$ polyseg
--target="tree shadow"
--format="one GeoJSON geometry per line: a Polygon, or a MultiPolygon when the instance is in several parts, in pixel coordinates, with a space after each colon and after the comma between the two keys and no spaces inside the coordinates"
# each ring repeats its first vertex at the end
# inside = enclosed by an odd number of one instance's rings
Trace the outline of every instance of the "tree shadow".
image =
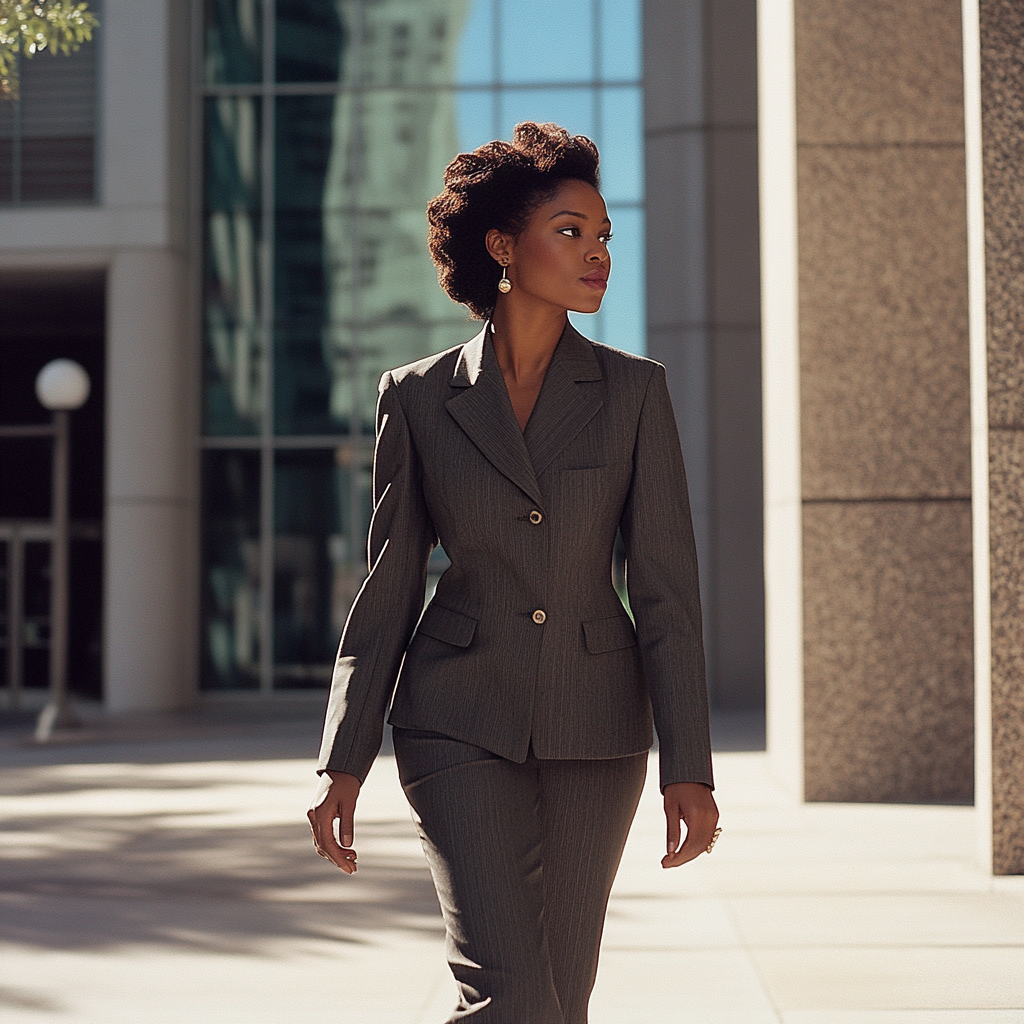
{"type": "MultiPolygon", "coordinates": [[[[436,897],[423,859],[416,850],[366,857],[356,877],[344,877],[314,855],[305,824],[234,828],[162,828],[152,814],[132,817],[69,816],[60,822],[60,831],[87,838],[92,849],[49,850],[47,856],[8,856],[4,863],[5,880],[0,901],[0,941],[62,950],[98,950],[139,943],[236,953],[264,951],[278,939],[338,940],[372,944],[375,932],[397,930],[443,935],[436,897]]],[[[360,820],[358,837],[365,848],[410,836],[410,822],[360,820]]],[[[30,837],[39,820],[7,821],[5,828],[9,850],[19,831],[30,837]]]]}
{"type": "Polygon", "coordinates": [[[191,810],[188,792],[233,784],[245,768],[175,773],[175,765],[209,761],[264,762],[278,758],[309,760],[312,780],[311,723],[295,721],[220,735],[45,749],[9,746],[0,754],[8,813],[0,847],[0,941],[55,950],[101,951],[138,944],[227,953],[276,955],[283,939],[373,944],[382,941],[380,933],[396,931],[441,937],[443,927],[431,880],[410,818],[375,814],[372,805],[357,820],[360,869],[349,878],[316,856],[300,810],[294,823],[253,824],[250,804],[247,823],[234,826],[224,819],[225,808],[191,810]],[[77,793],[176,790],[185,796],[180,809],[139,813],[84,813],[77,793]],[[168,772],[133,771],[134,766],[167,765],[168,772]],[[51,806],[67,808],[55,821],[51,806]],[[19,796],[27,799],[19,815],[19,796]]]}

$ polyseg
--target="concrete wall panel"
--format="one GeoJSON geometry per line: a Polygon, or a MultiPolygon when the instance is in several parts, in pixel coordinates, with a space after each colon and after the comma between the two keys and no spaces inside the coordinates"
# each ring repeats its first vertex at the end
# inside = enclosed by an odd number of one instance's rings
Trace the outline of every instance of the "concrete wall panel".
{"type": "Polygon", "coordinates": [[[757,27],[750,0],[716,0],[708,5],[706,18],[707,26],[708,72],[710,81],[709,102],[711,120],[718,124],[734,127],[742,126],[756,128],[757,122],[757,27]]]}
{"type": "Polygon", "coordinates": [[[191,491],[190,458],[192,442],[187,370],[189,363],[185,264],[180,258],[158,249],[121,253],[112,263],[108,277],[108,341],[107,422],[108,456],[106,517],[105,638],[106,703],[112,709],[171,707],[181,703],[194,684],[192,670],[195,617],[189,584],[194,555],[190,533],[194,501],[191,491]]]}
{"type": "Polygon", "coordinates": [[[711,490],[716,499],[711,515],[711,564],[715,567],[714,614],[710,627],[715,660],[713,699],[722,708],[756,708],[764,701],[765,605],[763,570],[763,468],[761,438],[761,335],[756,327],[737,328],[717,327],[712,331],[712,375],[716,399],[710,414],[716,454],[712,467],[711,490]]]}
{"type": "Polygon", "coordinates": [[[109,275],[108,362],[108,395],[109,465],[107,487],[109,500],[184,500],[187,488],[186,471],[189,441],[185,411],[191,406],[187,380],[188,354],[185,340],[188,329],[185,311],[186,268],[182,260],[160,250],[124,253],[113,261],[109,275]]]}
{"type": "Polygon", "coordinates": [[[964,161],[962,149],[921,147],[850,148],[802,147],[799,156],[800,278],[801,348],[803,383],[803,477],[805,498],[967,496],[970,492],[969,408],[964,161]]]}
{"type": "Polygon", "coordinates": [[[805,662],[805,732],[806,796],[808,800],[882,802],[970,802],[973,792],[972,535],[969,501],[937,502],[815,503],[804,508],[805,662]]]}
{"type": "Polygon", "coordinates": [[[706,260],[707,233],[706,214],[706,145],[703,131],[686,130],[648,138],[646,149],[646,190],[648,214],[646,226],[648,260],[645,267],[648,324],[653,327],[669,325],[697,325],[705,323],[708,302],[706,260]]]}
{"type": "Polygon", "coordinates": [[[172,21],[182,25],[185,3],[175,17],[170,0],[104,0],[103,45],[102,117],[104,158],[104,204],[110,206],[160,206],[167,203],[170,190],[169,171],[169,151],[176,141],[169,134],[171,115],[169,84],[173,72],[184,73],[186,68],[171,69],[169,37],[172,21]]]}
{"type": "Polygon", "coordinates": [[[960,4],[949,0],[909,0],[905,2],[879,2],[875,0],[797,0],[796,11],[798,139],[801,143],[834,144],[936,143],[963,144],[963,107],[960,4]]]}
{"type": "Polygon", "coordinates": [[[708,135],[710,179],[715,184],[710,196],[710,221],[713,227],[714,245],[710,254],[711,296],[711,315],[715,325],[754,327],[760,320],[760,269],[758,195],[749,185],[757,180],[758,153],[756,128],[722,128],[710,129],[708,135]]]}
{"type": "Polygon", "coordinates": [[[1024,736],[1024,561],[1024,430],[994,430],[990,432],[990,532],[992,623],[993,857],[996,873],[1024,873],[1024,736]]]}
{"type": "Polygon", "coordinates": [[[184,556],[188,542],[187,508],[179,502],[121,502],[108,506],[107,518],[105,675],[106,681],[105,704],[110,711],[170,708],[186,703],[192,693],[191,665],[195,632],[184,556]]]}
{"type": "Polygon", "coordinates": [[[645,129],[650,134],[700,126],[704,119],[704,0],[643,0],[645,78],[648,84],[645,94],[645,129]]]}
{"type": "Polygon", "coordinates": [[[1024,64],[1021,60],[1021,41],[1024,37],[1024,10],[1021,5],[998,0],[980,0],[981,111],[981,149],[984,177],[984,207],[989,453],[989,533],[991,620],[992,862],[995,874],[1024,874],[1024,625],[1024,405],[1024,163],[1024,64]]]}

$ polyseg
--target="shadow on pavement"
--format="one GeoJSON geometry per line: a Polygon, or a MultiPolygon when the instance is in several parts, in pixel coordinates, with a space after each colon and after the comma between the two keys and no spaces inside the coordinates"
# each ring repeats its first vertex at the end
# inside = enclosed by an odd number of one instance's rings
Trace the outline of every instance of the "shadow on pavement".
{"type": "Polygon", "coordinates": [[[436,899],[409,816],[362,818],[357,826],[362,865],[354,879],[343,877],[314,854],[302,811],[313,787],[312,763],[317,747],[322,700],[301,707],[220,709],[212,715],[150,716],[148,735],[138,717],[88,724],[83,732],[47,746],[34,746],[24,728],[7,728],[0,737],[3,819],[1,858],[0,941],[61,950],[98,950],[133,944],[152,944],[217,952],[272,953],[276,940],[325,940],[370,944],[382,929],[443,934],[436,899]],[[267,822],[259,821],[263,793],[268,801],[267,822]],[[238,807],[223,806],[237,792],[238,807]]]}

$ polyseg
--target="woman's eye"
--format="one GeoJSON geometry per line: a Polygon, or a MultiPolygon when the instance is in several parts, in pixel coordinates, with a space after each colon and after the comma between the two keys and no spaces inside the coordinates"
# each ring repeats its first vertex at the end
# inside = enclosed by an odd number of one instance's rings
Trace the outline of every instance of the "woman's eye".
{"type": "Polygon", "coordinates": [[[575,226],[569,226],[558,229],[558,232],[569,237],[579,237],[579,228],[575,226]]]}
{"type": "Polygon", "coordinates": [[[602,243],[606,244],[614,237],[612,233],[607,233],[599,237],[599,239],[602,243]]]}

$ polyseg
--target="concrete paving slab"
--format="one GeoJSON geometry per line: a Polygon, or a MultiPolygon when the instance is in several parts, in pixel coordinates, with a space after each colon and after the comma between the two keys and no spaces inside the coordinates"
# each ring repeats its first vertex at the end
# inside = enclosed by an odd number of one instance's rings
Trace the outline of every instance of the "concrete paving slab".
{"type": "Polygon", "coordinates": [[[955,947],[1005,945],[1024,947],[1024,896],[1018,894],[933,892],[919,893],[769,897],[729,900],[729,908],[745,943],[759,947],[807,945],[840,946],[940,946],[955,947]]]}
{"type": "Polygon", "coordinates": [[[603,937],[603,949],[631,950],[698,949],[732,948],[740,946],[740,939],[728,909],[722,900],[713,898],[633,897],[618,892],[610,905],[603,937]]]}
{"type": "Polygon", "coordinates": [[[863,1010],[859,1011],[795,1011],[783,1012],[780,1019],[783,1024],[1024,1024],[1024,1010],[863,1010]]]}
{"type": "Polygon", "coordinates": [[[756,949],[751,952],[775,1005],[783,1009],[826,1010],[855,1009],[1024,1009],[1024,949],[1019,947],[919,948],[873,946],[866,948],[843,948],[756,949]]]}
{"type": "Polygon", "coordinates": [[[662,1021],[683,1024],[710,1024],[715,1021],[736,1024],[777,1024],[777,1015],[751,961],[742,949],[699,950],[609,950],[603,953],[598,979],[591,1002],[590,1024],[645,1024],[649,1021],[662,1021]]]}

